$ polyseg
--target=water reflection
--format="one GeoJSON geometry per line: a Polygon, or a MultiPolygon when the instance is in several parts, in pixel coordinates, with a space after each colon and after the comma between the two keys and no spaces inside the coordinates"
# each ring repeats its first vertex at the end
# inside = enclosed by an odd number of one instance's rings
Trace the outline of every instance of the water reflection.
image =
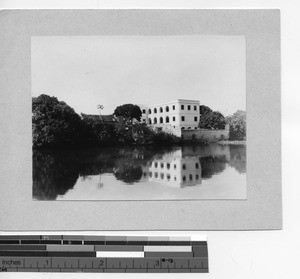
{"type": "MultiPolygon", "coordinates": [[[[104,193],[110,188],[116,191],[124,191],[123,187],[136,187],[137,191],[143,190],[143,195],[151,196],[151,190],[163,191],[173,191],[168,189],[198,187],[205,181],[213,182],[215,176],[224,172],[229,168],[236,171],[226,176],[228,180],[246,173],[246,150],[244,146],[227,146],[214,144],[205,146],[188,146],[165,149],[141,148],[118,148],[63,151],[33,151],[33,198],[39,200],[55,200],[59,197],[64,197],[72,188],[86,187],[91,184],[104,193]],[[105,176],[105,183],[102,181],[105,176]]],[[[111,191],[109,199],[113,200],[114,196],[111,191]]]]}
{"type": "Polygon", "coordinates": [[[172,152],[164,154],[161,158],[155,158],[150,162],[148,166],[143,169],[144,177],[149,179],[151,181],[164,184],[173,187],[178,187],[195,186],[201,184],[201,169],[200,156],[184,156],[181,149],[179,149],[172,152]]]}

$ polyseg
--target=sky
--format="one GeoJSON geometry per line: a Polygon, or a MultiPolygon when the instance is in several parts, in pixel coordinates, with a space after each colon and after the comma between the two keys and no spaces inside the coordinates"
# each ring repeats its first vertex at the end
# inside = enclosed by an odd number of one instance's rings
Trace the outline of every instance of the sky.
{"type": "Polygon", "coordinates": [[[246,41],[244,36],[53,36],[49,37],[31,37],[31,72],[32,96],[38,96],[44,94],[56,97],[74,108],[77,113],[98,114],[97,104],[104,107],[100,114],[111,114],[117,106],[128,103],[149,105],[179,99],[199,100],[201,105],[206,105],[214,110],[222,112],[226,116],[232,114],[239,109],[246,110],[246,41]]]}

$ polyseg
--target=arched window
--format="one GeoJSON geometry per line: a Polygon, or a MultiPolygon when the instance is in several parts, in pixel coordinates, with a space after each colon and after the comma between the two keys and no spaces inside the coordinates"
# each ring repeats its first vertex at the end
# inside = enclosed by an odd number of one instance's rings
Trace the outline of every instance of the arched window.
{"type": "Polygon", "coordinates": [[[155,116],[154,120],[154,124],[157,124],[157,118],[155,116]]]}
{"type": "Polygon", "coordinates": [[[163,111],[163,108],[161,106],[160,108],[160,113],[164,112],[163,111]]]}
{"type": "Polygon", "coordinates": [[[155,107],[154,109],[154,113],[157,113],[157,109],[155,107]]]}
{"type": "Polygon", "coordinates": [[[169,107],[167,105],[166,110],[166,112],[169,112],[169,107]]]}
{"type": "Polygon", "coordinates": [[[148,114],[151,114],[151,109],[149,109],[148,112],[148,114]]]}
{"type": "Polygon", "coordinates": [[[148,119],[148,124],[152,124],[151,118],[148,119]]]}
{"type": "Polygon", "coordinates": [[[169,117],[167,115],[166,119],[166,123],[169,123],[169,117]]]}
{"type": "Polygon", "coordinates": [[[163,123],[163,119],[164,118],[160,117],[160,123],[163,123]]]}

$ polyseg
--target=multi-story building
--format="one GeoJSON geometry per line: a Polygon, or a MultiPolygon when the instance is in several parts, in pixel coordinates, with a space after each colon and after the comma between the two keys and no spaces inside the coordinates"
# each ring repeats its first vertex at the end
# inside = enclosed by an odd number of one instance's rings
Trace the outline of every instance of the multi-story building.
{"type": "Polygon", "coordinates": [[[172,133],[181,135],[181,130],[196,130],[200,128],[198,128],[200,117],[200,102],[195,100],[190,100],[178,99],[178,100],[146,106],[140,106],[142,112],[142,116],[141,121],[148,124],[155,128],[161,129],[172,133]]]}
{"type": "Polygon", "coordinates": [[[150,181],[172,187],[176,187],[180,188],[184,187],[200,185],[202,180],[201,177],[201,166],[199,156],[183,156],[181,149],[177,151],[163,155],[161,158],[154,159],[148,166],[144,167],[143,171],[144,177],[150,181]]]}

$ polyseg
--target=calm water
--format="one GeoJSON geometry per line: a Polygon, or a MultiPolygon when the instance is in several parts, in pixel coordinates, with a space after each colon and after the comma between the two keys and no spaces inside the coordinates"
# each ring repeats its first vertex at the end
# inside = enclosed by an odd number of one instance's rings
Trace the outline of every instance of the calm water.
{"type": "Polygon", "coordinates": [[[160,149],[148,148],[115,148],[62,151],[33,151],[33,199],[38,200],[163,200],[202,199],[246,199],[246,146],[240,146],[211,144],[204,146],[190,146],[160,149]]]}

